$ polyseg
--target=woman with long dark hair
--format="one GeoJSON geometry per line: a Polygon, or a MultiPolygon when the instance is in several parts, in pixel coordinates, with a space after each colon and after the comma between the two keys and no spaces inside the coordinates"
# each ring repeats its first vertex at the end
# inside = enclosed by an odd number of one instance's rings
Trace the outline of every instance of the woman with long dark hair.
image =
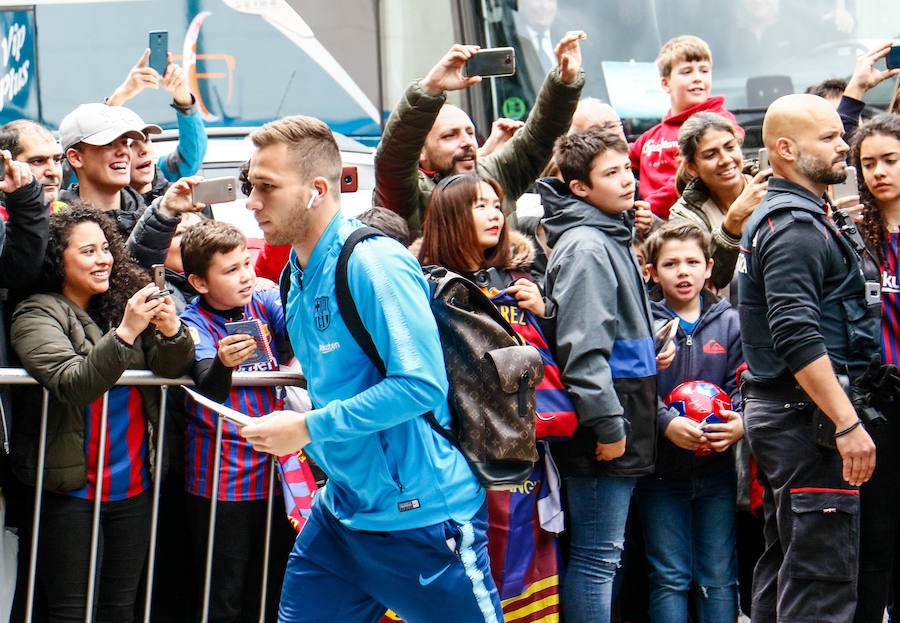
{"type": "MultiPolygon", "coordinates": [[[[104,212],[80,205],[63,209],[51,216],[49,238],[39,291],[17,305],[13,318],[10,340],[24,367],[50,393],[37,569],[50,621],[79,621],[85,619],[94,501],[100,496],[100,525],[95,620],[119,623],[133,620],[134,603],[148,548],[153,464],[159,459],[155,446],[160,391],[155,387],[114,386],[126,369],[149,369],[159,376],[176,377],[185,373],[193,361],[193,342],[169,297],[151,297],[158,289],[128,255],[114,222],[104,212]],[[105,429],[101,428],[104,401],[108,412],[105,429]],[[102,466],[98,464],[100,440],[104,438],[102,466]]],[[[19,394],[12,466],[15,474],[26,485],[36,485],[42,393],[30,387],[19,394]]]]}
{"type": "MultiPolygon", "coordinates": [[[[860,201],[863,205],[863,219],[860,227],[868,249],[877,259],[881,274],[882,292],[882,363],[900,365],[900,239],[900,118],[897,114],[886,113],[877,116],[860,126],[853,138],[851,150],[852,160],[857,168],[860,201]]],[[[860,553],[857,608],[854,621],[858,623],[881,622],[886,604],[900,597],[900,574],[894,565],[900,533],[900,501],[895,493],[900,484],[900,402],[889,400],[889,391],[878,392],[879,406],[886,419],[881,425],[869,427],[869,432],[876,445],[877,461],[873,476],[860,489],[861,515],[860,553]]]]}

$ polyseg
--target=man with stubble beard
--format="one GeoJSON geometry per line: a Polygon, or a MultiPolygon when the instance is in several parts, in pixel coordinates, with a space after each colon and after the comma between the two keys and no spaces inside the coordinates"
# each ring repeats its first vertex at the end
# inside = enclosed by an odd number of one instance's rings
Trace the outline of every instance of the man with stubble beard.
{"type": "Polygon", "coordinates": [[[516,225],[515,202],[531,185],[549,161],[555,139],[567,131],[584,83],[579,42],[586,37],[582,31],[570,31],[561,39],[555,49],[557,65],[547,76],[534,107],[525,124],[508,142],[488,156],[478,158],[474,124],[464,110],[446,103],[446,92],[466,88],[481,81],[481,76],[463,76],[463,64],[479,50],[477,46],[456,44],[421,80],[410,85],[389,118],[375,156],[375,203],[395,211],[407,220],[412,236],[418,235],[427,202],[437,182],[450,175],[475,171],[497,180],[504,191],[503,209],[511,224],[516,225]]]}
{"type": "Polygon", "coordinates": [[[875,464],[875,445],[836,376],[859,377],[879,350],[880,312],[879,281],[865,281],[856,251],[830,220],[826,187],[845,180],[847,147],[840,118],[828,101],[810,94],[785,95],[771,104],[763,121],[763,138],[773,169],[765,197],[744,228],[738,265],[742,344],[750,375],[743,379],[745,429],[763,488],[765,550],[754,569],[752,621],[852,621],[856,602],[859,520],[859,486],[870,478],[875,464]]]}

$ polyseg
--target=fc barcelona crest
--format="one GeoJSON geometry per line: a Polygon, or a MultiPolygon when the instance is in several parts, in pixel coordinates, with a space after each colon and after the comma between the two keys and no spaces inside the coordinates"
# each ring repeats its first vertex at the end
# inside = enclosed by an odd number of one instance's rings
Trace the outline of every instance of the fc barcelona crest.
{"type": "Polygon", "coordinates": [[[314,304],[314,314],[316,327],[321,331],[325,331],[329,327],[331,318],[330,313],[328,297],[322,296],[324,297],[316,297],[314,304]]]}

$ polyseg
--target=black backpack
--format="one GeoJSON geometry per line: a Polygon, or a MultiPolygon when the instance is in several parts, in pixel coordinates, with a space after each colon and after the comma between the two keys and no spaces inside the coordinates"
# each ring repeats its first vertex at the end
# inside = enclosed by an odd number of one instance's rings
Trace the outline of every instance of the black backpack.
{"type": "MultiPolygon", "coordinates": [[[[543,366],[539,351],[525,344],[475,283],[441,267],[426,267],[424,271],[431,290],[430,307],[437,323],[449,384],[448,401],[452,422],[449,430],[442,427],[431,412],[423,415],[434,430],[460,450],[475,475],[485,488],[506,489],[521,485],[531,474],[538,457],[535,443],[536,387],[543,377],[543,366]]],[[[338,309],[351,334],[378,370],[385,375],[385,366],[368,331],[364,327],[349,289],[346,266],[357,243],[368,238],[385,234],[368,226],[353,231],[345,242],[338,258],[335,280],[338,309]]],[[[283,272],[281,282],[282,300],[286,302],[288,282],[283,272]]]]}

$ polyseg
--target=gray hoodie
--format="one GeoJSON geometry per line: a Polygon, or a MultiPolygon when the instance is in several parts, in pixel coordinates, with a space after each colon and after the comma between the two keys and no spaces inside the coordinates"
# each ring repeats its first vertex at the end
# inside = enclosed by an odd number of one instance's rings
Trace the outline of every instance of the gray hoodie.
{"type": "Polygon", "coordinates": [[[575,475],[634,476],[652,472],[656,447],[656,368],[651,316],[648,300],[632,247],[631,221],[627,214],[610,215],[572,195],[564,183],[554,178],[544,178],[537,183],[544,207],[544,226],[551,252],[546,275],[546,295],[557,304],[556,358],[577,412],[579,425],[573,438],[554,453],[564,473],[575,475]],[[613,461],[599,462],[593,457],[596,442],[612,443],[627,435],[625,455],[613,461]]]}

